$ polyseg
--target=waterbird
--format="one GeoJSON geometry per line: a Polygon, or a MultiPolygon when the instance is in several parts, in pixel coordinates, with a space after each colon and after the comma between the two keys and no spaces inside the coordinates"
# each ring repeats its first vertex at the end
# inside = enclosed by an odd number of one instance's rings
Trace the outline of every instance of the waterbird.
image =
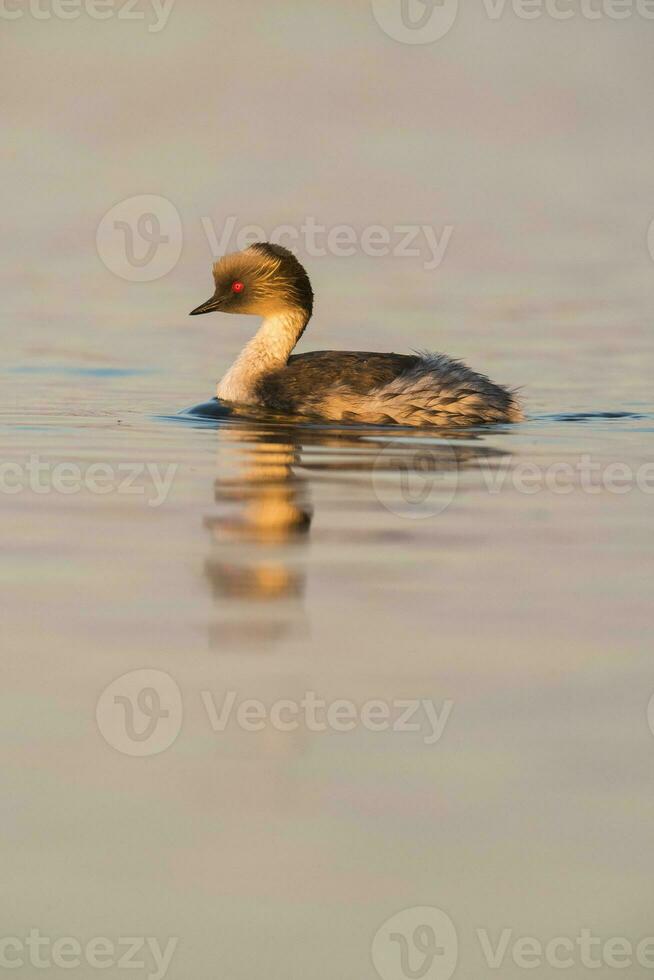
{"type": "Polygon", "coordinates": [[[489,423],[519,422],[524,417],[514,392],[495,383],[446,354],[417,351],[411,354],[331,350],[291,354],[313,315],[314,296],[308,273],[294,254],[279,244],[260,242],[220,258],[213,267],[215,290],[211,298],[191,312],[192,316],[216,312],[259,315],[264,321],[218,384],[216,395],[221,402],[257,407],[285,415],[345,423],[451,427],[489,423]]]}

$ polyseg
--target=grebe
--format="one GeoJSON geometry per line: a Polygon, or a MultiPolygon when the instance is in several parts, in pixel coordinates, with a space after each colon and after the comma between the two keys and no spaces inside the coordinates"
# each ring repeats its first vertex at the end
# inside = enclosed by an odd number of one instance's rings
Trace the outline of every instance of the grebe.
{"type": "Polygon", "coordinates": [[[427,353],[404,354],[339,351],[318,351],[291,356],[313,313],[313,291],[305,269],[291,252],[278,244],[256,243],[243,251],[225,256],[214,265],[215,295],[189,315],[199,315],[215,311],[260,315],[264,323],[217,386],[217,398],[223,401],[254,405],[279,413],[354,423],[451,426],[520,421],[524,417],[513,393],[446,355],[427,353]]]}

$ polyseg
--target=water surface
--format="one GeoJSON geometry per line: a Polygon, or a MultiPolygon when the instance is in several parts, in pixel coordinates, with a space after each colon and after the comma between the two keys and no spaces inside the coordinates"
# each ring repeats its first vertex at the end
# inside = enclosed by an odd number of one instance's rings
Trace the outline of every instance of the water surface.
{"type": "MultiPolygon", "coordinates": [[[[651,339],[634,331],[644,374],[629,372],[630,349],[616,349],[601,373],[562,361],[539,364],[519,325],[503,327],[501,348],[486,364],[487,337],[481,329],[464,334],[473,364],[515,384],[525,376],[526,423],[446,434],[421,430],[316,425],[262,418],[193,419],[177,412],[211,395],[214,372],[192,333],[169,333],[169,350],[153,326],[124,334],[121,348],[100,331],[91,339],[69,327],[66,350],[51,351],[46,327],[35,321],[11,342],[3,379],[2,460],[18,464],[6,485],[24,475],[22,492],[3,494],[3,760],[11,851],[4,857],[16,935],[35,924],[35,890],[41,894],[36,922],[53,935],[144,935],[180,937],[170,977],[253,977],[265,955],[272,976],[373,977],[369,946],[379,926],[398,909],[427,905],[447,910],[459,933],[460,958],[481,976],[488,970],[474,930],[574,938],[585,925],[601,936],[641,937],[651,930],[650,789],[654,744],[646,708],[654,688],[650,666],[652,464],[651,339]],[[309,691],[327,703],[428,700],[445,723],[437,739],[423,715],[417,731],[328,730],[245,730],[234,721],[216,733],[206,708],[207,691],[218,708],[226,697],[299,704],[309,691]],[[161,754],[133,757],[108,745],[96,723],[96,702],[115,677],[144,668],[167,672],[180,690],[185,718],[176,739],[161,754]],[[58,463],[76,465],[84,485],[67,493],[49,486],[58,463]],[[108,466],[109,484],[84,483],[95,464],[108,466]],[[30,484],[28,463],[43,463],[42,483],[30,484]]],[[[215,351],[216,373],[230,354],[209,326],[200,344],[215,351]]],[[[583,347],[583,330],[567,327],[567,344],[583,347]]],[[[524,972],[507,958],[502,977],[524,972]]]]}

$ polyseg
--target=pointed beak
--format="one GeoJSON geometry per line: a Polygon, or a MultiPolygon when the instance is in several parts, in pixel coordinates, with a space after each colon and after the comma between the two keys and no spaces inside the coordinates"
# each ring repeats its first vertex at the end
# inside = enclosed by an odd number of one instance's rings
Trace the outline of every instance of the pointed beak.
{"type": "Polygon", "coordinates": [[[209,313],[219,309],[220,303],[220,298],[215,296],[213,297],[192,311],[189,315],[194,316],[209,313]]]}

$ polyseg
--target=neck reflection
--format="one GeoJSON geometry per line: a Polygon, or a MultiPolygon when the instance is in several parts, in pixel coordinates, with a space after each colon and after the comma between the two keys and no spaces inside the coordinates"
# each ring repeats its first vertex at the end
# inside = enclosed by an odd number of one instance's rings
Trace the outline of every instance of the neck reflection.
{"type": "Polygon", "coordinates": [[[302,446],[286,432],[263,426],[220,427],[219,474],[214,483],[214,498],[218,511],[206,517],[204,523],[212,537],[212,548],[205,564],[205,574],[221,613],[221,622],[212,626],[212,647],[237,640],[257,645],[286,638],[302,620],[301,603],[305,588],[306,576],[301,554],[311,526],[312,512],[308,497],[308,480],[295,472],[302,446]],[[259,603],[269,607],[271,603],[282,605],[281,609],[253,610],[259,603]]]}

